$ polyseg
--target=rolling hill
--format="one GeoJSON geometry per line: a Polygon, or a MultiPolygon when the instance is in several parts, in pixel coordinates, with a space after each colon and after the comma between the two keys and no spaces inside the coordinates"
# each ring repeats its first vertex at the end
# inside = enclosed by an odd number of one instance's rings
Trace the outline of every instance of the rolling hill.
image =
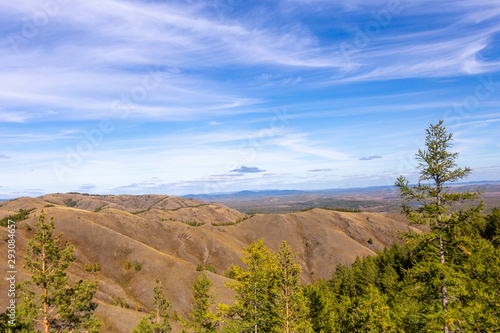
{"type": "MultiPolygon", "coordinates": [[[[213,265],[215,271],[206,273],[213,281],[218,295],[217,302],[232,303],[232,291],[224,286],[225,272],[232,264],[243,265],[240,259],[242,249],[254,241],[263,238],[270,249],[277,251],[282,240],[286,240],[297,254],[303,270],[302,283],[313,282],[320,278],[329,279],[338,263],[351,264],[357,256],[371,255],[396,240],[396,231],[409,229],[407,225],[392,215],[380,213],[353,213],[319,209],[283,214],[266,214],[246,215],[221,204],[165,195],[119,196],[101,196],[70,193],[66,194],[51,194],[36,198],[21,198],[0,203],[0,219],[15,214],[21,209],[33,209],[26,220],[20,221],[17,228],[18,276],[20,280],[26,279],[22,258],[28,241],[34,234],[33,230],[29,231],[24,225],[34,226],[42,209],[47,217],[54,217],[56,233],[63,233],[63,240],[71,242],[76,248],[76,261],[68,268],[72,281],[84,278],[99,280],[99,290],[95,297],[99,305],[96,313],[105,322],[106,332],[129,332],[152,305],[154,280],[157,275],[163,283],[166,294],[173,302],[173,307],[182,317],[190,312],[192,301],[191,287],[198,274],[197,265],[213,265]],[[127,261],[141,264],[141,270],[126,270],[123,265],[127,261]],[[87,272],[83,266],[97,262],[102,270],[96,272],[87,272]],[[128,309],[115,305],[118,297],[129,305],[128,309]]],[[[0,295],[0,306],[6,306],[6,295],[0,295]]],[[[1,271],[7,271],[6,259],[0,263],[1,271]]],[[[2,290],[7,286],[3,278],[0,282],[2,290]]]]}

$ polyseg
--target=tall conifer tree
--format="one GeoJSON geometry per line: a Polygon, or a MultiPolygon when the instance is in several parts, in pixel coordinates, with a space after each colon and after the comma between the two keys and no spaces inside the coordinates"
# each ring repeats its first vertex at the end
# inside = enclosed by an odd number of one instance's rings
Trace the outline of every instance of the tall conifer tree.
{"type": "Polygon", "coordinates": [[[234,278],[233,282],[228,283],[228,286],[235,290],[236,303],[231,306],[221,306],[222,310],[229,319],[225,329],[228,332],[252,332],[256,333],[261,332],[271,332],[275,324],[275,316],[272,315],[274,301],[276,294],[276,263],[275,256],[264,244],[263,239],[254,242],[248,247],[243,249],[244,255],[242,261],[249,267],[245,269],[235,266],[231,267],[234,278]]]}
{"type": "Polygon", "coordinates": [[[296,262],[297,253],[293,253],[290,247],[283,240],[277,258],[277,272],[276,276],[277,286],[277,293],[275,301],[275,312],[277,316],[277,331],[287,333],[305,333],[312,332],[312,327],[308,315],[307,301],[300,283],[300,279],[302,271],[299,263],[296,262]]]}
{"type": "Polygon", "coordinates": [[[97,290],[97,281],[91,282],[79,280],[72,288],[68,284],[68,278],[65,271],[75,259],[73,246],[67,242],[63,248],[60,239],[62,235],[52,237],[55,228],[53,218],[49,224],[45,223],[45,217],[42,212],[39,218],[39,223],[35,224],[36,232],[34,238],[28,243],[25,268],[29,270],[31,274],[30,279],[25,282],[21,289],[21,300],[20,308],[23,314],[28,316],[21,319],[28,322],[26,326],[36,327],[40,322],[45,333],[84,330],[88,332],[97,332],[100,326],[93,312],[98,305],[92,301],[93,296],[97,290]],[[36,288],[42,292],[38,296],[32,287],[36,288]]]}
{"type": "Polygon", "coordinates": [[[215,304],[215,295],[210,291],[213,283],[204,272],[195,281],[193,288],[194,293],[193,310],[192,314],[190,315],[191,319],[189,326],[197,333],[210,333],[217,332],[217,327],[219,326],[220,320],[218,316],[211,312],[210,308],[215,304]]]}
{"type": "MultiPolygon", "coordinates": [[[[414,292],[422,298],[420,303],[429,305],[423,312],[429,325],[428,329],[435,330],[439,325],[444,333],[459,329],[460,323],[460,295],[463,291],[464,277],[459,263],[468,252],[461,243],[459,230],[467,220],[458,218],[458,214],[451,214],[450,210],[456,203],[476,199],[480,192],[451,192],[447,184],[452,183],[467,177],[472,172],[470,168],[457,168],[456,160],[459,154],[450,152],[452,144],[452,134],[447,133],[442,121],[435,125],[431,125],[427,131],[425,143],[427,150],[419,150],[416,156],[421,170],[419,180],[417,185],[410,186],[409,181],[402,176],[398,178],[395,185],[399,188],[403,211],[411,223],[429,225],[431,232],[424,234],[408,234],[409,239],[414,243],[419,260],[410,272],[417,282],[414,292]],[[439,304],[433,301],[439,298],[439,304]]],[[[481,204],[476,207],[469,208],[469,215],[481,210],[481,204]]]]}

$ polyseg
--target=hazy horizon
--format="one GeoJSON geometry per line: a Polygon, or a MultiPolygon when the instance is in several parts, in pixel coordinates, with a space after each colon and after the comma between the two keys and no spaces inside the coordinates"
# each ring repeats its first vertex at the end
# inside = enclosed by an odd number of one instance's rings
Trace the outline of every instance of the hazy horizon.
{"type": "MultiPolygon", "coordinates": [[[[339,187],[333,188],[322,188],[301,190],[292,188],[288,189],[284,188],[272,188],[248,190],[248,189],[220,192],[205,192],[181,194],[177,195],[185,198],[194,197],[203,200],[203,196],[211,197],[214,196],[229,196],[245,192],[250,192],[263,195],[267,192],[290,192],[309,193],[313,195],[319,193],[331,192],[333,193],[336,191],[343,192],[351,190],[355,192],[359,190],[362,194],[364,190],[373,189],[394,188],[394,191],[397,191],[397,187],[393,185],[376,185],[374,186],[339,187]]],[[[136,195],[140,196],[145,195],[159,195],[176,196],[169,193],[146,193],[136,194],[124,192],[122,193],[94,193],[70,191],[71,192],[50,192],[33,195],[26,195],[26,197],[34,197],[32,198],[53,194],[65,194],[74,193],[99,196],[116,195],[136,195]]],[[[479,180],[477,181],[468,181],[453,183],[448,183],[447,186],[458,186],[480,184],[498,184],[500,181],[486,180],[479,180]]],[[[7,201],[19,198],[20,196],[0,196],[0,201],[7,201]]]]}

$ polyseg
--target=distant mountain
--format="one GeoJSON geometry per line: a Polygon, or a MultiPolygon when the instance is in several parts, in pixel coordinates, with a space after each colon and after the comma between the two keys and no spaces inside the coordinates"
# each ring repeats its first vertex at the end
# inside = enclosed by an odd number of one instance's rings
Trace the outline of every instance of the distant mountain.
{"type": "MultiPolygon", "coordinates": [[[[358,194],[363,194],[371,192],[392,192],[396,193],[397,189],[394,185],[387,185],[383,186],[358,187],[346,188],[337,188],[313,190],[281,190],[277,189],[261,190],[246,190],[235,192],[208,193],[206,194],[188,194],[181,197],[204,200],[221,200],[241,198],[260,197],[275,197],[299,195],[326,195],[330,196],[337,195],[344,195],[348,193],[353,195],[358,194]]],[[[500,184],[500,181],[492,181],[484,180],[482,181],[472,181],[449,184],[449,186],[464,186],[477,184],[480,185],[496,185],[500,184]]]]}
{"type": "Polygon", "coordinates": [[[361,193],[391,190],[395,190],[395,186],[376,186],[372,187],[346,188],[323,189],[319,190],[266,190],[246,190],[237,192],[200,194],[190,194],[182,196],[188,198],[207,200],[214,200],[257,197],[277,197],[299,195],[324,195],[328,196],[337,195],[343,195],[347,193],[361,193]]]}
{"type": "MultiPolygon", "coordinates": [[[[276,190],[244,191],[229,193],[218,193],[199,195],[188,195],[184,197],[211,202],[220,202],[229,207],[245,213],[286,213],[306,209],[311,207],[328,208],[359,209],[364,211],[379,212],[400,212],[398,192],[396,186],[379,186],[355,188],[341,188],[317,190],[276,190]]],[[[457,188],[474,191],[478,187],[484,191],[483,196],[487,209],[500,205],[500,181],[475,181],[450,184],[451,191],[457,188]]]]}
{"type": "Polygon", "coordinates": [[[466,182],[454,183],[457,185],[465,185],[482,184],[480,185],[487,184],[492,184],[490,185],[500,184],[500,180],[498,181],[494,181],[484,180],[482,181],[472,181],[466,182]]]}
{"type": "Polygon", "coordinates": [[[309,191],[293,190],[258,190],[254,191],[250,190],[244,190],[244,191],[224,193],[197,194],[188,194],[181,197],[196,199],[207,198],[224,198],[228,197],[235,198],[241,197],[240,198],[256,197],[267,196],[281,196],[298,195],[307,193],[309,191]]]}

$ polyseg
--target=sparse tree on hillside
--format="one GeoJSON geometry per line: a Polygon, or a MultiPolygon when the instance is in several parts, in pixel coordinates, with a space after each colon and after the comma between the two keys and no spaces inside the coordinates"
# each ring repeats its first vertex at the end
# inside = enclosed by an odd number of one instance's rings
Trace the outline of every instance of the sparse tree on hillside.
{"type": "Polygon", "coordinates": [[[308,317],[308,313],[307,302],[300,284],[300,279],[302,271],[299,263],[295,262],[298,253],[294,253],[284,240],[277,256],[277,267],[276,274],[277,292],[274,305],[277,318],[278,331],[286,333],[305,333],[312,332],[312,327],[308,317]]]}
{"type": "Polygon", "coordinates": [[[420,304],[427,304],[427,309],[421,312],[425,314],[425,321],[429,323],[429,329],[434,330],[440,326],[444,333],[460,330],[460,295],[463,291],[463,284],[465,279],[462,275],[461,258],[467,255],[468,251],[463,245],[460,230],[469,219],[463,217],[471,216],[480,211],[481,205],[469,208],[459,214],[450,214],[450,209],[454,204],[468,200],[475,200],[480,193],[462,192],[453,192],[445,185],[466,178],[472,170],[468,168],[458,168],[456,162],[458,154],[450,152],[452,135],[447,133],[442,121],[426,130],[427,134],[425,144],[428,150],[419,150],[416,156],[421,170],[418,184],[413,186],[402,176],[398,178],[395,185],[399,188],[403,211],[411,223],[429,225],[431,233],[423,234],[408,234],[409,239],[414,243],[420,259],[410,271],[417,282],[418,295],[423,298],[420,304]],[[434,302],[438,298],[440,303],[434,302]]]}
{"type": "Polygon", "coordinates": [[[154,309],[149,316],[145,316],[140,322],[136,328],[131,333],[166,333],[171,332],[172,329],[169,320],[169,311],[171,307],[171,301],[166,299],[161,283],[158,277],[156,279],[156,284],[157,284],[154,288],[154,294],[153,307],[154,309]]]}
{"type": "Polygon", "coordinates": [[[220,318],[209,310],[215,303],[215,295],[210,291],[213,283],[204,272],[196,279],[193,287],[192,288],[194,292],[193,311],[190,315],[191,320],[189,325],[195,333],[211,333],[216,332],[220,322],[220,318]]]}
{"type": "Polygon", "coordinates": [[[74,260],[74,247],[68,243],[62,248],[60,239],[62,235],[52,238],[55,227],[52,217],[50,224],[45,223],[45,217],[42,212],[38,222],[35,226],[37,228],[34,238],[28,243],[25,268],[31,273],[30,278],[22,286],[20,296],[20,310],[22,315],[20,319],[25,327],[35,328],[39,323],[43,324],[44,333],[55,332],[73,332],[77,331],[98,332],[100,325],[93,312],[97,306],[92,300],[97,288],[97,281],[91,282],[79,280],[72,288],[68,284],[68,278],[65,271],[74,260]],[[37,295],[39,289],[41,294],[37,295]]]}
{"type": "Polygon", "coordinates": [[[236,302],[233,306],[222,305],[220,306],[223,312],[229,319],[225,328],[225,332],[271,332],[275,324],[275,317],[273,314],[273,306],[276,293],[276,262],[275,255],[270,250],[265,247],[263,239],[253,243],[247,248],[243,248],[244,256],[242,259],[248,268],[244,269],[237,266],[232,266],[232,275],[235,280],[227,285],[236,291],[236,302]]]}

